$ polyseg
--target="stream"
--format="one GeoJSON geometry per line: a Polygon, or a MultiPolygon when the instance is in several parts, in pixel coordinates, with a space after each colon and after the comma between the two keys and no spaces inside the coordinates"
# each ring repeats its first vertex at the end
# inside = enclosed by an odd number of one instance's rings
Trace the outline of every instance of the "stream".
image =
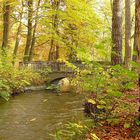
{"type": "Polygon", "coordinates": [[[55,93],[50,93],[46,91],[36,91],[24,94],[20,94],[16,96],[11,97],[11,99],[7,102],[2,99],[0,99],[0,140],[53,140],[53,136],[52,138],[49,134],[53,133],[60,128],[64,124],[70,121],[76,121],[84,119],[83,111],[83,107],[82,105],[84,100],[84,96],[80,94],[69,93],[61,94],[63,95],[58,95],[55,93]]]}

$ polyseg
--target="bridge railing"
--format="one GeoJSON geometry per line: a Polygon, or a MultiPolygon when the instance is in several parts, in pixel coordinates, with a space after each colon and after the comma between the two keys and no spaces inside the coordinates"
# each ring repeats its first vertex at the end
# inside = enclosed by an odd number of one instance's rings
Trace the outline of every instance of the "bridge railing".
{"type": "Polygon", "coordinates": [[[34,62],[26,63],[20,62],[19,64],[19,68],[28,68],[36,71],[39,70],[43,70],[47,68],[50,68],[50,64],[45,62],[46,61],[32,61],[34,62]]]}
{"type": "MultiPolygon", "coordinates": [[[[38,61],[32,61],[34,62],[26,63],[20,62],[19,65],[20,68],[27,68],[31,69],[35,71],[42,70],[46,70],[46,69],[50,70],[54,72],[72,72],[75,70],[72,68],[67,66],[65,62],[52,62],[38,61]]],[[[77,68],[82,69],[84,68],[84,65],[80,63],[75,63],[77,62],[73,63],[73,66],[74,64],[77,68]]]]}

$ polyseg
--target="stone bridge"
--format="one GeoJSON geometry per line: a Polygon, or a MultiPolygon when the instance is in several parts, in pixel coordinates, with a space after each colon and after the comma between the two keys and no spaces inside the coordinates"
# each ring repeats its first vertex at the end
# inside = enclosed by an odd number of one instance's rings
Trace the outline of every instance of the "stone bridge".
{"type": "MultiPolygon", "coordinates": [[[[26,68],[24,67],[31,69],[35,71],[44,71],[48,72],[48,76],[47,83],[51,83],[57,80],[60,80],[64,78],[68,77],[70,78],[75,77],[75,69],[69,66],[64,62],[54,62],[38,61],[33,61],[35,62],[25,63],[20,62],[19,67],[22,68],[26,68]]],[[[83,69],[85,66],[79,62],[75,62],[77,63],[73,63],[71,64],[75,67],[76,65],[76,69],[83,69]]]]}

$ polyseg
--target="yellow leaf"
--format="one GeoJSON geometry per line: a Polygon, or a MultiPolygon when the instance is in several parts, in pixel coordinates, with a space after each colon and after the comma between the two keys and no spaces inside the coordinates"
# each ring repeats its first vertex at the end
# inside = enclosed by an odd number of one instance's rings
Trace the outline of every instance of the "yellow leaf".
{"type": "Polygon", "coordinates": [[[48,99],[44,99],[43,102],[46,102],[47,100],[48,99]]]}
{"type": "Polygon", "coordinates": [[[30,120],[31,122],[36,120],[36,118],[34,118],[30,120]]]}
{"type": "Polygon", "coordinates": [[[92,99],[88,99],[88,103],[95,104],[96,104],[96,101],[92,99]]]}

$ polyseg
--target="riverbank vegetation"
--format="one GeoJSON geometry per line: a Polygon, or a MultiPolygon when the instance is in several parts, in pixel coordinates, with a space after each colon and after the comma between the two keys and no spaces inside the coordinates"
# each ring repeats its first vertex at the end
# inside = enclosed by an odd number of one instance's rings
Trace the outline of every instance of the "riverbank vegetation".
{"type": "Polygon", "coordinates": [[[32,70],[28,69],[18,69],[14,67],[10,61],[12,59],[8,58],[7,60],[8,56],[5,56],[1,55],[0,60],[1,60],[0,63],[0,96],[7,100],[9,99],[9,98],[12,94],[23,93],[25,91],[25,87],[36,84],[41,79],[41,75],[40,77],[39,73],[33,72],[32,70]]]}
{"type": "MultiPolygon", "coordinates": [[[[0,96],[8,100],[10,94],[22,92],[26,86],[32,85],[45,82],[50,71],[46,68],[37,72],[32,66],[33,62],[49,62],[52,64],[56,64],[55,71],[60,72],[61,71],[60,62],[63,62],[65,65],[73,70],[74,75],[71,79],[71,83],[77,93],[86,94],[86,98],[84,103],[84,115],[92,120],[92,126],[88,127],[88,122],[81,123],[70,123],[66,126],[66,130],[58,131],[54,137],[61,140],[64,136],[68,139],[79,139],[84,138],[89,140],[108,139],[127,139],[132,138],[137,140],[140,134],[139,126],[140,126],[140,35],[140,2],[137,0],[100,0],[31,0],[0,0],[0,41],[1,45],[0,66],[0,96]],[[121,135],[123,131],[126,135],[121,135]],[[106,133],[112,132],[110,135],[106,133]]],[[[40,63],[39,64],[38,68],[40,68],[40,63]]]]}

